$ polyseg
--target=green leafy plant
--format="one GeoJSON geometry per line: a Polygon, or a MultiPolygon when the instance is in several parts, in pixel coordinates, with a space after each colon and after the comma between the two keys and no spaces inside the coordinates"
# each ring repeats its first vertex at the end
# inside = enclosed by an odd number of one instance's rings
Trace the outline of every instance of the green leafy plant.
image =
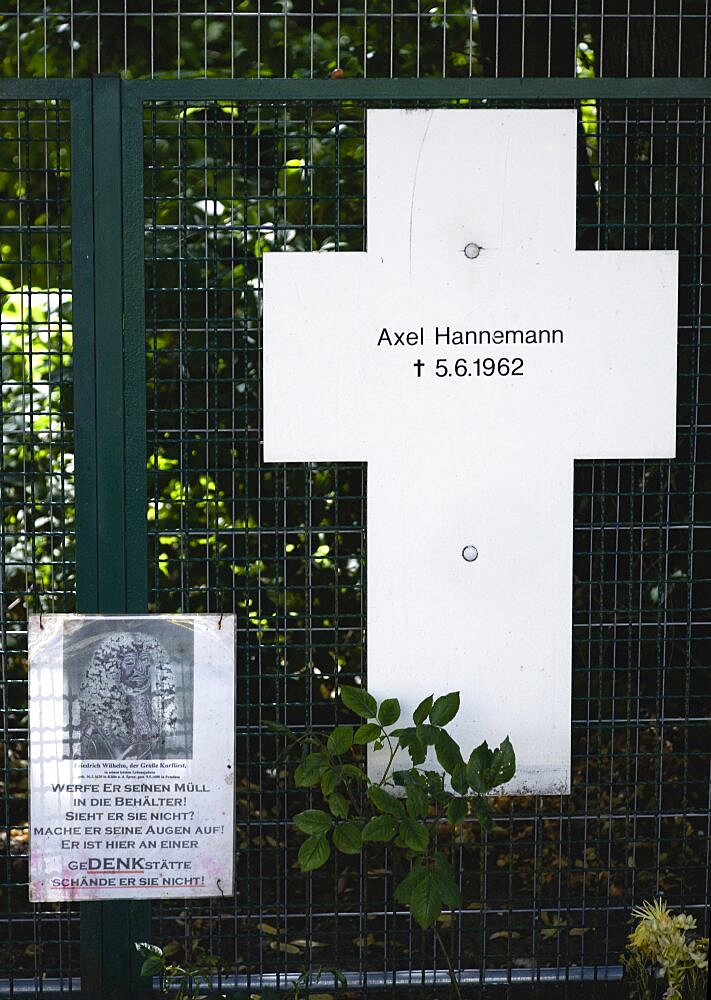
{"type": "Polygon", "coordinates": [[[435,932],[446,957],[454,989],[460,995],[453,967],[435,924],[443,909],[458,909],[462,902],[455,873],[439,836],[442,827],[456,828],[471,814],[486,830],[493,824],[487,795],[510,780],[515,772],[515,753],[508,737],[494,750],[484,740],[465,760],[460,747],[445,727],[456,717],[461,703],[458,691],[438,697],[428,696],[415,709],[410,725],[400,726],[401,706],[396,697],[383,700],[380,704],[363,688],[341,685],[339,695],[343,705],[361,720],[359,725],[341,724],[326,733],[309,731],[299,736],[282,725],[270,724],[271,730],[288,737],[290,752],[301,751],[293,776],[297,787],[318,789],[326,807],[306,809],[294,817],[295,826],[306,836],[298,852],[298,865],[306,873],[325,865],[333,849],[345,855],[358,855],[371,843],[390,844],[406,863],[406,870],[395,886],[395,900],[408,909],[421,928],[435,927],[435,932]],[[370,779],[366,766],[367,747],[382,753],[385,763],[378,781],[370,779]],[[444,773],[424,767],[431,750],[444,773]],[[396,766],[404,758],[410,767],[396,766]]]}
{"type": "Polygon", "coordinates": [[[663,987],[662,1000],[701,1000],[707,996],[708,982],[708,939],[691,936],[696,927],[696,920],[688,914],[673,914],[661,898],[652,902],[647,901],[631,912],[638,922],[629,936],[623,962],[634,1000],[655,1000],[663,987]]]}
{"type": "Polygon", "coordinates": [[[206,995],[202,990],[207,990],[210,995],[213,991],[213,979],[220,970],[221,960],[217,957],[207,954],[201,955],[198,960],[189,963],[179,964],[170,960],[159,946],[145,942],[137,942],[134,946],[144,960],[140,972],[140,976],[159,976],[161,981],[161,993],[174,995],[177,1000],[199,1000],[206,995]]]}
{"type": "MultiPolygon", "coordinates": [[[[320,966],[313,975],[307,971],[303,972],[291,985],[291,994],[294,1000],[301,1000],[305,996],[312,1000],[334,1000],[333,993],[313,992],[311,986],[320,984],[322,977],[327,974],[330,980],[332,978],[339,988],[347,988],[347,978],[338,970],[320,966]]],[[[262,994],[257,1000],[267,1000],[266,995],[262,994]]]]}
{"type": "MultiPolygon", "coordinates": [[[[203,952],[196,962],[180,964],[172,962],[160,946],[145,942],[137,942],[134,946],[144,960],[140,972],[141,976],[150,977],[159,976],[161,981],[160,988],[162,994],[170,994],[180,1000],[206,1000],[207,996],[223,998],[230,997],[234,1000],[277,1000],[285,995],[283,990],[264,988],[257,992],[215,992],[214,978],[222,969],[222,959],[203,952]]],[[[304,970],[289,986],[287,995],[297,1000],[307,996],[312,1000],[334,1000],[332,993],[314,992],[312,987],[319,984],[322,978],[327,975],[341,988],[347,987],[347,980],[339,970],[320,967],[313,973],[304,970]]]]}

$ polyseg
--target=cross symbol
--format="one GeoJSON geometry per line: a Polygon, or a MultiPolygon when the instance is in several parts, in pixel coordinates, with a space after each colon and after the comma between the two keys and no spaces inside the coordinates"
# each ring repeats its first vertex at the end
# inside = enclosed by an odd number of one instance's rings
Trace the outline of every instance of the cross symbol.
{"type": "MultiPolygon", "coordinates": [[[[264,460],[294,462],[367,461],[367,613],[368,689],[377,697],[398,696],[406,712],[431,692],[461,691],[462,708],[451,730],[467,752],[484,738],[496,744],[509,733],[517,755],[517,773],[507,793],[561,793],[570,790],[573,468],[574,459],[663,458],[675,455],[677,252],[575,250],[576,110],[448,110],[367,112],[367,253],[272,253],[264,258],[264,460]]],[[[371,755],[371,775],[383,765],[371,755]]]]}

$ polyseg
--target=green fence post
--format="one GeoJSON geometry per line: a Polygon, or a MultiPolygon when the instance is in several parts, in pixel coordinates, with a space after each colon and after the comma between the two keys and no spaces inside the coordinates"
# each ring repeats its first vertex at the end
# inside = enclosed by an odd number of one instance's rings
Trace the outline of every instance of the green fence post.
{"type": "MultiPolygon", "coordinates": [[[[96,77],[72,102],[72,207],[76,456],[77,609],[86,613],[146,612],[147,604],[145,413],[145,340],[143,316],[142,159],[140,104],[132,104],[132,121],[123,123],[120,79],[96,77]]],[[[133,942],[150,938],[150,902],[109,901],[81,903],[80,936],[82,996],[87,1000],[129,1000],[147,992],[139,976],[140,960],[133,942]]]]}

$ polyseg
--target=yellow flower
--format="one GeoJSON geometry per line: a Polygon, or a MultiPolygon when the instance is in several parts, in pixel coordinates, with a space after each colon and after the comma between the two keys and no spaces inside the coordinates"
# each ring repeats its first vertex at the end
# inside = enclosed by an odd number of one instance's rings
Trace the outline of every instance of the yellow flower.
{"type": "Polygon", "coordinates": [[[689,914],[672,914],[667,905],[662,899],[647,901],[632,911],[638,922],[628,938],[628,952],[625,963],[630,971],[657,967],[667,984],[663,1000],[683,1000],[686,988],[692,978],[697,984],[699,973],[704,979],[708,971],[707,949],[709,942],[705,939],[689,939],[688,935],[696,929],[696,920],[689,914]]]}

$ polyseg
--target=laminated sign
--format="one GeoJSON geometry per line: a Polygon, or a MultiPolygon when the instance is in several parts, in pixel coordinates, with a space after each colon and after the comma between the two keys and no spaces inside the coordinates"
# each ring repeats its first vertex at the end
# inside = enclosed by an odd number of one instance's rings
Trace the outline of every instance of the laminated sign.
{"type": "MultiPolygon", "coordinates": [[[[508,733],[517,755],[517,773],[506,792],[560,793],[570,790],[573,478],[574,459],[661,459],[675,454],[677,283],[676,252],[575,251],[577,117],[575,110],[446,110],[373,110],[367,114],[367,253],[271,253],[264,257],[264,452],[267,462],[367,461],[367,686],[376,697],[397,696],[408,710],[429,694],[460,690],[463,708],[450,729],[466,753],[484,738],[497,745],[508,733]]],[[[372,753],[370,772],[376,778],[383,763],[372,753]]]]}
{"type": "Polygon", "coordinates": [[[233,890],[234,647],[233,616],[105,616],[47,615],[31,617],[29,633],[30,704],[30,898],[35,901],[154,898],[231,895],[233,890]]]}

